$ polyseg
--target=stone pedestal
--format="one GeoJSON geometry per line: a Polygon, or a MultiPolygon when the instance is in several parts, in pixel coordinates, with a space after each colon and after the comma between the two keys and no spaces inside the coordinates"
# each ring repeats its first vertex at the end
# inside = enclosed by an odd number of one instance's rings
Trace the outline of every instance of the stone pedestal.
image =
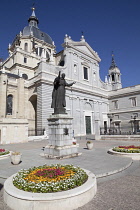
{"type": "Polygon", "coordinates": [[[49,134],[49,144],[46,146],[44,151],[46,156],[50,158],[60,158],[69,157],[78,156],[78,150],[79,144],[73,145],[72,138],[72,119],[74,119],[66,114],[53,114],[48,118],[49,134]]]}

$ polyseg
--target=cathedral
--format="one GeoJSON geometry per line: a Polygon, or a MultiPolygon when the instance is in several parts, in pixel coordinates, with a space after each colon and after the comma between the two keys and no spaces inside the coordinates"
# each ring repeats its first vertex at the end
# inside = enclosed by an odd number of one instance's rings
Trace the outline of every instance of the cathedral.
{"type": "Polygon", "coordinates": [[[100,79],[99,68],[101,60],[97,52],[94,51],[86,41],[84,36],[82,35],[78,42],[73,40],[67,35],[64,36],[63,50],[57,53],[55,49],[56,48],[53,40],[47,33],[43,32],[39,29],[39,21],[35,13],[35,8],[32,8],[32,13],[28,20],[28,25],[23,28],[8,47],[9,55],[7,59],[0,63],[0,144],[16,143],[21,142],[27,142],[30,136],[49,136],[48,125],[48,118],[53,112],[51,106],[53,86],[53,82],[55,78],[60,72],[65,74],[67,83],[76,82],[73,86],[66,88],[66,113],[73,118],[72,128],[73,132],[73,136],[78,136],[92,134],[98,137],[109,132],[115,132],[121,134],[124,128],[131,134],[139,132],[140,108],[140,85],[122,88],[121,77],[121,73],[115,62],[114,56],[112,54],[112,61],[107,73],[108,74],[104,82],[100,79]]]}

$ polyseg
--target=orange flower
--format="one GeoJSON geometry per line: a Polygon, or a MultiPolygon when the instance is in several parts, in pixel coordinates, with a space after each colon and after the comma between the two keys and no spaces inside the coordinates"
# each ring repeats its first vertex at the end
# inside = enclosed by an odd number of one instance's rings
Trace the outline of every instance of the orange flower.
{"type": "Polygon", "coordinates": [[[45,182],[57,182],[61,180],[65,180],[74,175],[75,173],[74,171],[66,169],[65,167],[60,167],[59,169],[61,170],[64,172],[60,174],[62,175],[57,175],[56,173],[54,177],[54,172],[56,172],[56,168],[57,170],[59,168],[54,167],[45,167],[47,168],[38,169],[38,168],[30,172],[24,179],[28,181],[29,182],[35,182],[35,183],[47,181],[45,182]],[[49,177],[47,173],[47,172],[49,171],[49,177]],[[51,171],[52,173],[52,178],[51,175],[51,171]],[[44,172],[46,173],[43,173],[44,172]]]}

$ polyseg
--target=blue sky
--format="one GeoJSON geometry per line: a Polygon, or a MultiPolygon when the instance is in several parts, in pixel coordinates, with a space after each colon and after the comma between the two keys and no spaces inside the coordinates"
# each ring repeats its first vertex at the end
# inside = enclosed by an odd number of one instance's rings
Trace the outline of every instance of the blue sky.
{"type": "Polygon", "coordinates": [[[75,41],[79,41],[81,37],[81,31],[83,31],[86,40],[91,47],[96,51],[97,51],[101,59],[100,68],[100,77],[104,82],[104,78],[108,73],[108,69],[111,63],[111,52],[114,51],[115,59],[117,66],[121,69],[123,87],[131,86],[140,84],[139,75],[140,77],[140,0],[67,0],[18,0],[1,0],[0,24],[1,28],[0,39],[0,57],[5,59],[8,55],[7,51],[8,45],[14,38],[28,23],[28,18],[30,17],[32,4],[35,2],[36,12],[35,10],[36,15],[39,20],[39,28],[50,35],[55,43],[57,52],[58,52],[62,49],[61,45],[63,42],[65,34],[68,34],[75,41]]]}

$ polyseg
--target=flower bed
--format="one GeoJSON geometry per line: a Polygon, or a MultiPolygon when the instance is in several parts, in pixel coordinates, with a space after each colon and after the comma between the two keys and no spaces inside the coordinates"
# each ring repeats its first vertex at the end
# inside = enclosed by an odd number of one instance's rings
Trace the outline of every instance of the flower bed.
{"type": "Polygon", "coordinates": [[[140,146],[137,146],[132,145],[128,146],[121,146],[115,147],[114,146],[113,151],[119,152],[130,153],[140,153],[140,146]]]}
{"type": "Polygon", "coordinates": [[[10,153],[10,152],[4,149],[0,149],[0,156],[6,155],[10,153]]]}
{"type": "Polygon", "coordinates": [[[76,209],[86,204],[92,200],[95,195],[97,191],[97,185],[96,176],[91,172],[87,170],[83,169],[82,170],[86,173],[88,178],[87,181],[80,186],[69,190],[62,191],[49,193],[37,193],[25,191],[19,189],[13,185],[13,178],[18,174],[15,174],[9,177],[4,183],[4,200],[7,205],[12,209],[15,210],[19,210],[19,206],[21,210],[29,210],[32,206],[32,210],[41,210],[45,209],[46,210],[63,209],[71,210],[76,209]]]}
{"type": "Polygon", "coordinates": [[[62,165],[56,164],[58,165],[53,165],[49,166],[47,165],[25,169],[20,170],[17,174],[13,179],[13,183],[15,187],[22,190],[30,192],[39,193],[49,193],[54,192],[65,191],[71,189],[72,189],[85,183],[88,178],[86,172],[82,169],[78,167],[74,167],[73,165],[62,165]]]}

